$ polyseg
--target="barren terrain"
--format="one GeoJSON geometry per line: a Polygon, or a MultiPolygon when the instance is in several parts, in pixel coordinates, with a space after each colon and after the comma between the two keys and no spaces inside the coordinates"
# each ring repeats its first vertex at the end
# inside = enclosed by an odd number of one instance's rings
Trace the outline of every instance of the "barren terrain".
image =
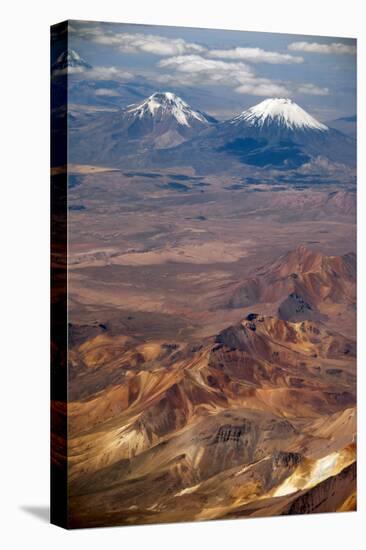
{"type": "Polygon", "coordinates": [[[228,175],[201,176],[188,169],[130,172],[89,166],[73,166],[69,175],[69,403],[68,407],[70,524],[75,527],[213,519],[352,510],[356,505],[356,416],[355,309],[356,305],[355,192],[351,186],[294,184],[244,183],[228,175]]]}

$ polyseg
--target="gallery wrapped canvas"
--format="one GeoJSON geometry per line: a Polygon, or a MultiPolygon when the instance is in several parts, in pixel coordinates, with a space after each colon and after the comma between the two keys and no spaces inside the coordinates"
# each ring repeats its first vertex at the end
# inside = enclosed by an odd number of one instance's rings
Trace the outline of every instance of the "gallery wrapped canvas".
{"type": "Polygon", "coordinates": [[[66,528],[127,525],[351,511],[356,509],[356,43],[355,39],[79,21],[67,21],[51,28],[51,163],[52,230],[51,521],[66,528]]]}

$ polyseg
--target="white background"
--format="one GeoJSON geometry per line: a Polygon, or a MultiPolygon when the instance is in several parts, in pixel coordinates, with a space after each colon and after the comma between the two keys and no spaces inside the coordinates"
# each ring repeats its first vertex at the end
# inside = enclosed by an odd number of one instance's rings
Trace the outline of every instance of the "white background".
{"type": "Polygon", "coordinates": [[[282,549],[287,546],[297,549],[357,549],[363,547],[366,527],[365,398],[365,256],[362,250],[365,242],[365,114],[366,104],[365,81],[365,49],[366,37],[361,0],[334,1],[318,0],[229,0],[213,1],[183,0],[179,2],[158,0],[131,0],[127,2],[104,0],[16,1],[3,3],[1,11],[1,75],[0,130],[2,159],[1,168],[1,298],[0,302],[1,342],[0,354],[1,430],[0,540],[3,548],[71,549],[85,547],[89,549],[114,547],[186,550],[226,548],[282,549]],[[157,526],[101,529],[67,532],[47,523],[49,472],[49,347],[49,261],[48,257],[49,235],[49,25],[65,19],[85,19],[295,33],[358,37],[359,71],[359,197],[359,358],[358,367],[359,397],[359,511],[355,513],[157,526]]]}

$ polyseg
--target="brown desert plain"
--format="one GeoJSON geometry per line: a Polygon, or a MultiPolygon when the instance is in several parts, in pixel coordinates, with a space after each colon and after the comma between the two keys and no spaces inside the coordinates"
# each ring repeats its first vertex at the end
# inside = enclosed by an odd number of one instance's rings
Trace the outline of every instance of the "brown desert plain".
{"type": "Polygon", "coordinates": [[[189,169],[127,172],[94,166],[69,165],[68,320],[69,336],[67,421],[65,408],[56,400],[52,405],[60,421],[68,422],[68,462],[69,526],[79,527],[251,517],[354,510],[356,506],[356,384],[355,305],[356,301],[355,192],[338,186],[301,187],[255,184],[237,190],[233,176],[195,176],[189,169]]]}

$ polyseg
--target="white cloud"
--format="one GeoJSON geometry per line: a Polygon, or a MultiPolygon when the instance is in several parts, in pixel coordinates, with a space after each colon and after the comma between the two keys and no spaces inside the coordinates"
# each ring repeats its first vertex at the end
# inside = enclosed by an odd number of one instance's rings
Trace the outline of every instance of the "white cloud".
{"type": "Polygon", "coordinates": [[[120,51],[127,53],[149,53],[161,56],[169,56],[180,55],[188,53],[201,53],[206,49],[201,46],[193,43],[189,43],[182,39],[170,39],[165,37],[154,35],[134,34],[121,33],[112,35],[104,34],[95,37],[94,41],[100,44],[112,45],[117,46],[120,51]]]}
{"type": "Polygon", "coordinates": [[[187,55],[183,56],[177,56],[162,60],[158,63],[159,67],[174,69],[179,72],[187,73],[193,75],[199,75],[214,81],[220,81],[228,76],[234,76],[237,78],[245,78],[253,75],[253,70],[243,63],[239,62],[235,63],[218,60],[207,59],[197,55],[187,55]]]}
{"type": "Polygon", "coordinates": [[[96,43],[116,47],[121,52],[134,54],[139,53],[148,53],[163,56],[170,56],[194,53],[203,53],[207,49],[198,44],[188,42],[180,38],[169,38],[162,36],[150,34],[136,33],[118,33],[112,32],[100,27],[87,26],[72,30],[79,35],[96,43]]]}
{"type": "Polygon", "coordinates": [[[226,50],[212,50],[209,52],[209,56],[215,58],[244,60],[248,62],[257,63],[282,64],[296,64],[304,62],[302,57],[295,56],[288,54],[284,54],[277,52],[267,51],[260,48],[249,48],[235,47],[237,48],[226,50]]]}
{"type": "Polygon", "coordinates": [[[98,66],[93,68],[77,67],[70,67],[61,69],[57,69],[52,72],[52,77],[63,75],[73,75],[77,76],[79,75],[84,78],[98,80],[120,80],[125,81],[133,78],[133,74],[129,72],[119,68],[113,66],[109,67],[98,66]]]}
{"type": "Polygon", "coordinates": [[[53,77],[61,76],[66,74],[71,75],[79,76],[83,78],[98,80],[119,80],[123,81],[128,80],[133,78],[133,74],[122,69],[115,67],[104,67],[100,66],[89,69],[82,67],[70,67],[61,69],[57,69],[52,72],[53,77]]]}
{"type": "MultiPolygon", "coordinates": [[[[187,41],[181,38],[170,38],[158,35],[138,33],[111,32],[101,25],[86,24],[76,29],[70,28],[71,32],[96,43],[111,46],[122,52],[131,54],[148,53],[162,57],[156,64],[161,69],[167,69],[162,73],[152,69],[145,71],[145,76],[157,83],[169,85],[219,85],[231,87],[237,93],[267,97],[272,96],[290,96],[297,93],[318,96],[329,95],[329,89],[310,83],[298,84],[262,77],[256,74],[252,64],[257,63],[280,64],[300,64],[305,60],[299,56],[253,47],[236,47],[228,50],[220,49],[211,50],[199,44],[187,41]]],[[[355,53],[355,47],[340,43],[324,44],[305,42],[294,42],[288,46],[289,50],[297,51],[331,53],[355,53]]],[[[130,73],[114,67],[98,67],[88,71],[88,77],[100,80],[126,80],[134,76],[130,73]]]]}
{"type": "Polygon", "coordinates": [[[306,84],[302,84],[297,88],[297,92],[303,94],[319,96],[324,96],[329,94],[329,89],[325,87],[326,88],[322,88],[313,84],[309,83],[308,84],[304,83],[306,84]]]}
{"type": "Polygon", "coordinates": [[[266,97],[277,96],[288,96],[292,95],[290,90],[283,85],[278,84],[274,83],[267,79],[258,78],[254,79],[252,83],[250,82],[241,85],[234,89],[237,93],[253,95],[266,97]]]}
{"type": "Polygon", "coordinates": [[[318,175],[319,173],[327,175],[330,173],[336,174],[339,176],[348,177],[352,177],[354,174],[354,169],[347,166],[341,163],[337,162],[330,161],[329,159],[319,156],[301,166],[299,170],[300,173],[318,175]]]}
{"type": "Polygon", "coordinates": [[[95,91],[95,95],[98,96],[115,97],[119,97],[120,94],[115,90],[107,88],[99,88],[95,91]]]}
{"type": "Polygon", "coordinates": [[[97,80],[128,80],[133,78],[133,74],[120,68],[111,66],[112,67],[106,67],[101,66],[97,67],[93,67],[92,69],[86,70],[88,77],[89,78],[97,80]]]}
{"type": "Polygon", "coordinates": [[[356,46],[353,46],[341,43],[334,43],[324,44],[313,42],[307,42],[295,42],[288,45],[288,49],[292,51],[299,51],[309,53],[332,54],[356,54],[356,46]]]}
{"type": "Polygon", "coordinates": [[[290,95],[290,91],[285,84],[272,81],[270,79],[258,77],[250,67],[242,62],[228,62],[220,60],[203,58],[202,56],[194,55],[187,56],[178,56],[161,60],[158,64],[159,67],[175,71],[174,75],[161,75],[160,80],[161,82],[177,81],[181,84],[195,84],[199,83],[214,84],[218,84],[233,87],[237,93],[262,96],[275,95],[290,95]]]}
{"type": "Polygon", "coordinates": [[[159,75],[155,80],[161,83],[170,84],[191,85],[204,83],[210,85],[218,84],[232,87],[236,93],[267,97],[275,96],[286,97],[291,96],[295,93],[323,96],[329,93],[328,88],[323,88],[311,83],[296,85],[290,83],[273,80],[259,76],[254,72],[253,68],[242,62],[230,62],[217,59],[210,59],[195,55],[177,56],[160,60],[157,66],[173,71],[172,73],[159,75]]]}

